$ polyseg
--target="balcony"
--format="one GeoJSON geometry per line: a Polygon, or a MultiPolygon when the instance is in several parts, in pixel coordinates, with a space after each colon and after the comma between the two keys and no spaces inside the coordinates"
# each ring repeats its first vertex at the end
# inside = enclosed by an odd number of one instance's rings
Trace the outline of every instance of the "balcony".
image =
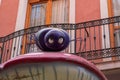
{"type": "Polygon", "coordinates": [[[69,44],[68,48],[63,51],[64,52],[70,53],[75,55],[80,56],[95,63],[99,63],[104,61],[104,59],[111,60],[119,60],[120,58],[120,42],[119,44],[120,36],[120,29],[119,31],[120,23],[120,16],[117,16],[113,17],[101,19],[85,22],[73,24],[55,24],[36,26],[25,29],[20,30],[8,35],[4,37],[0,37],[0,63],[2,63],[10,59],[23,54],[28,54],[34,52],[42,51],[40,50],[39,50],[35,44],[34,38],[34,34],[39,30],[43,28],[48,27],[61,28],[67,31],[71,39],[70,42],[70,46],[69,44]]]}

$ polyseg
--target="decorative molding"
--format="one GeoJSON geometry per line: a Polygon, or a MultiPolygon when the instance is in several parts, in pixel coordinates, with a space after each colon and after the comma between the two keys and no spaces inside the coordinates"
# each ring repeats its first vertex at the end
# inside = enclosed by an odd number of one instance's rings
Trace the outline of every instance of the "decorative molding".
{"type": "MultiPolygon", "coordinates": [[[[69,23],[75,23],[75,3],[76,1],[75,0],[69,0],[70,1],[70,4],[69,4],[70,6],[69,6],[69,23]]],[[[74,53],[75,49],[74,47],[76,46],[74,45],[75,43],[74,41],[70,43],[69,48],[71,48],[71,49],[69,49],[69,51],[70,53],[74,53]],[[72,48],[71,48],[72,47],[72,48]]],[[[71,30],[71,34],[70,35],[71,35],[71,39],[75,39],[75,30],[71,30]]]]}
{"type": "MultiPolygon", "coordinates": [[[[108,17],[108,5],[107,0],[100,0],[100,8],[101,12],[100,10],[101,14],[101,18],[105,18],[108,17]]],[[[102,25],[101,29],[102,27],[102,32],[103,34],[101,35],[106,35],[106,41],[107,39],[106,43],[107,42],[106,48],[109,48],[110,47],[110,43],[108,42],[110,42],[109,31],[108,25],[104,25],[104,27],[102,25]],[[105,31],[103,31],[103,27],[104,29],[105,27],[105,31]],[[104,34],[104,32],[105,32],[105,33],[104,34]]],[[[105,48],[104,45],[104,39],[102,39],[102,43],[103,47],[102,46],[103,50],[105,48]]]]}
{"type": "Polygon", "coordinates": [[[19,0],[19,4],[17,17],[15,31],[17,31],[23,29],[24,29],[25,21],[26,16],[25,18],[26,14],[27,6],[28,0],[19,0]]]}
{"type": "Polygon", "coordinates": [[[105,62],[97,64],[96,65],[98,69],[99,67],[99,69],[104,71],[107,70],[116,69],[120,68],[120,61],[110,61],[108,62],[107,62],[103,63],[105,62]]]}
{"type": "Polygon", "coordinates": [[[3,0],[0,0],[0,6],[2,2],[2,1],[3,0]]]}

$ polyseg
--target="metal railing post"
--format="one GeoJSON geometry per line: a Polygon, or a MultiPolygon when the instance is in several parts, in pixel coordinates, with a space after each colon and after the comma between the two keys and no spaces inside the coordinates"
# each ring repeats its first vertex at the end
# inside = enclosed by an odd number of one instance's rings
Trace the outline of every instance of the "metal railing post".
{"type": "Polygon", "coordinates": [[[3,57],[3,53],[5,40],[3,37],[3,40],[1,48],[0,60],[0,63],[2,63],[2,57],[3,59],[2,55],[3,57]]]}
{"type": "Polygon", "coordinates": [[[76,41],[77,43],[76,38],[76,25],[75,23],[74,28],[75,32],[74,30],[75,34],[74,39],[75,39],[74,48],[75,51],[74,52],[76,55],[76,41]]]}

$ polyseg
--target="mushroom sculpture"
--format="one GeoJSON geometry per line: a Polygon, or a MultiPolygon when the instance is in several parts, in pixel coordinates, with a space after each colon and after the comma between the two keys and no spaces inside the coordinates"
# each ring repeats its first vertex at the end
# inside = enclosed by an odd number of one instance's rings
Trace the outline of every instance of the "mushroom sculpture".
{"type": "Polygon", "coordinates": [[[46,28],[39,31],[35,34],[35,38],[36,44],[43,52],[28,54],[21,55],[4,63],[0,65],[0,80],[107,80],[103,73],[99,70],[96,67],[96,66],[83,58],[70,54],[62,52],[58,52],[65,49],[68,45],[70,40],[68,35],[65,31],[61,29],[51,28],[46,28]]]}

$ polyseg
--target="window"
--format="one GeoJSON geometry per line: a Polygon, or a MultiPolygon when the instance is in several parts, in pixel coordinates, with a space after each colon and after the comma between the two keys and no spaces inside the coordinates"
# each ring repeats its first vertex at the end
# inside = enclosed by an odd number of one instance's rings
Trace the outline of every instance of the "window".
{"type": "Polygon", "coordinates": [[[116,30],[115,33],[116,37],[115,35],[115,45],[116,47],[120,47],[120,30],[116,30]]]}
{"type": "MultiPolygon", "coordinates": [[[[120,27],[119,23],[115,23],[117,24],[114,24],[114,28],[115,38],[114,37],[115,41],[115,47],[119,47],[120,45],[119,40],[120,42],[120,29],[119,25],[120,27]]],[[[113,16],[120,16],[120,0],[112,0],[113,8],[113,16]]]]}
{"type": "MultiPolygon", "coordinates": [[[[113,17],[113,16],[120,16],[120,0],[108,0],[108,15],[109,15],[109,17],[113,17]]],[[[117,36],[118,36],[118,31],[120,29],[120,23],[114,23],[114,24],[110,24],[110,40],[111,42],[110,42],[111,43],[111,47],[115,47],[119,45],[116,45],[117,44],[117,40],[118,40],[117,36]],[[117,39],[116,38],[117,38],[117,39]]]]}
{"type": "Polygon", "coordinates": [[[54,2],[53,0],[52,7],[52,14],[51,23],[67,23],[68,21],[68,0],[55,0],[54,2]]]}
{"type": "Polygon", "coordinates": [[[46,17],[45,19],[46,15],[45,13],[46,13],[45,9],[46,11],[46,3],[42,3],[44,4],[38,4],[32,5],[31,13],[30,20],[30,26],[34,26],[46,24],[45,23],[46,17]]]}
{"type": "Polygon", "coordinates": [[[120,16],[120,0],[112,0],[113,6],[113,15],[116,16],[120,16]]]}
{"type": "Polygon", "coordinates": [[[68,23],[68,15],[69,17],[68,10],[68,6],[69,8],[68,2],[70,1],[66,0],[30,0],[28,4],[28,7],[26,21],[26,27],[33,26],[31,27],[35,26],[47,24],[63,23],[68,23]]]}
{"type": "MultiPolygon", "coordinates": [[[[28,3],[27,13],[26,18],[26,23],[25,28],[37,26],[48,24],[63,23],[68,23],[68,21],[69,13],[68,15],[69,6],[68,4],[69,0],[29,0],[28,3]]],[[[23,42],[28,45],[26,46],[28,50],[27,51],[27,52],[32,51],[36,52],[35,51],[35,50],[38,51],[38,50],[34,44],[34,41],[31,45],[29,38],[31,37],[27,36],[27,39],[24,40],[27,40],[23,42]]],[[[23,52],[24,54],[24,49],[23,52]]]]}

